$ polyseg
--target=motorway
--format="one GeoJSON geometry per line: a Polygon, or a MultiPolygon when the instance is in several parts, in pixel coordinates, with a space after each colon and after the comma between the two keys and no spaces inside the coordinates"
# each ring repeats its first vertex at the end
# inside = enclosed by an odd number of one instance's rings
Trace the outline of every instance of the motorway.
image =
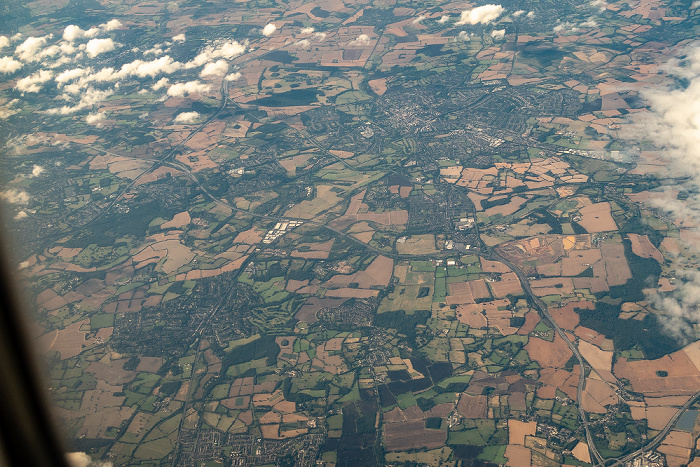
{"type": "Polygon", "coordinates": [[[526,276],[521,269],[492,250],[487,254],[483,256],[487,259],[496,260],[508,266],[518,277],[524,290],[541,315],[549,321],[557,333],[564,341],[576,357],[579,363],[580,373],[577,389],[577,405],[580,417],[585,431],[587,443],[590,451],[600,464],[604,463],[604,459],[598,451],[591,434],[587,414],[583,408],[581,403],[585,382],[585,368],[584,360],[577,347],[547,311],[547,307],[541,299],[534,294],[526,276]]]}

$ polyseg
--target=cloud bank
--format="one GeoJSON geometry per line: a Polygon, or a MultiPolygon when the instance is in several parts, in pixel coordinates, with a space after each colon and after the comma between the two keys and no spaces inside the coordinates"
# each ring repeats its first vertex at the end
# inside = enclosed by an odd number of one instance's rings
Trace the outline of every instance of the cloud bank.
{"type": "MultiPolygon", "coordinates": [[[[662,156],[666,159],[673,178],[666,181],[667,185],[659,188],[666,193],[674,193],[679,190],[686,190],[691,194],[687,200],[679,200],[674,195],[651,202],[652,206],[670,215],[674,222],[690,230],[691,234],[684,242],[694,253],[700,248],[700,235],[694,241],[692,236],[700,233],[700,44],[696,42],[683,49],[678,56],[659,68],[675,80],[663,86],[641,90],[641,94],[647,101],[650,111],[635,114],[633,124],[626,129],[626,137],[637,141],[645,139],[661,150],[662,156]]],[[[679,338],[690,341],[697,339],[698,335],[695,329],[700,322],[700,273],[696,265],[682,257],[672,258],[676,279],[676,290],[668,294],[660,295],[652,294],[649,298],[662,313],[662,322],[668,331],[679,338]]]]}

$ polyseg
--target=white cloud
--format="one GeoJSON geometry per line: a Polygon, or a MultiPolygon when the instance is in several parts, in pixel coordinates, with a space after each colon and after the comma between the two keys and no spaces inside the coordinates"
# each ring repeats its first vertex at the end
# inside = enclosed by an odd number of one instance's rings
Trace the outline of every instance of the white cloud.
{"type": "Polygon", "coordinates": [[[56,76],[55,81],[60,84],[64,84],[68,82],[79,78],[83,76],[88,73],[89,73],[89,69],[77,68],[66,70],[60,73],[56,76]]]}
{"type": "Polygon", "coordinates": [[[0,73],[12,73],[18,70],[22,67],[22,63],[16,60],[11,57],[0,57],[0,73]]]}
{"type": "Polygon", "coordinates": [[[151,48],[143,52],[145,53],[142,54],[147,55],[152,54],[158,56],[163,54],[164,52],[163,48],[159,46],[155,46],[151,48]]]}
{"type": "Polygon", "coordinates": [[[228,63],[224,60],[218,60],[218,61],[206,64],[200,73],[201,78],[213,77],[222,76],[227,73],[229,68],[228,63]]]}
{"type": "Polygon", "coordinates": [[[186,34],[182,33],[172,37],[172,41],[175,42],[185,42],[186,38],[186,34]]]}
{"type": "Polygon", "coordinates": [[[194,111],[190,112],[183,112],[177,115],[175,119],[175,122],[180,123],[192,123],[197,120],[200,116],[201,115],[197,112],[194,111]]]}
{"type": "Polygon", "coordinates": [[[0,49],[7,47],[10,45],[10,39],[6,36],[0,36],[0,49]]]}
{"type": "Polygon", "coordinates": [[[438,21],[439,24],[445,24],[450,19],[449,15],[443,15],[438,21]]]}
{"type": "Polygon", "coordinates": [[[40,70],[40,71],[21,79],[17,81],[15,88],[22,92],[29,92],[36,93],[40,91],[42,87],[41,85],[46,82],[52,79],[54,75],[52,71],[46,70],[40,70]]]}
{"type": "Polygon", "coordinates": [[[46,112],[52,114],[69,115],[93,106],[102,102],[114,93],[114,89],[100,90],[89,86],[82,95],[78,103],[74,106],[64,106],[58,109],[52,109],[46,112]]]}
{"type": "Polygon", "coordinates": [[[75,25],[68,25],[64,30],[63,39],[69,42],[72,42],[79,38],[83,37],[84,31],[79,27],[75,25]]]}
{"type": "Polygon", "coordinates": [[[20,210],[14,217],[15,220],[20,220],[25,218],[29,216],[28,215],[24,210],[20,210]]]}
{"type": "Polygon", "coordinates": [[[322,41],[327,37],[326,33],[322,32],[315,32],[313,35],[317,40],[322,41]]]}
{"type": "Polygon", "coordinates": [[[88,30],[83,32],[83,36],[88,38],[92,38],[96,37],[101,31],[99,27],[93,27],[88,30]]]}
{"type": "Polygon", "coordinates": [[[46,170],[42,166],[38,165],[34,165],[32,171],[32,175],[33,177],[37,177],[46,170]]]}
{"type": "Polygon", "coordinates": [[[529,18],[534,18],[535,16],[535,15],[534,11],[529,11],[531,12],[528,12],[526,16],[529,18]]]}
{"type": "Polygon", "coordinates": [[[14,42],[20,40],[22,37],[22,33],[19,33],[19,32],[15,34],[10,38],[12,42],[14,42]]]}
{"type": "Polygon", "coordinates": [[[518,10],[513,13],[512,16],[516,18],[526,13],[526,11],[524,10],[518,10]]]}
{"type": "Polygon", "coordinates": [[[169,79],[164,77],[165,78],[162,78],[152,86],[153,91],[157,91],[165,87],[169,84],[169,79]]]}
{"type": "Polygon", "coordinates": [[[99,26],[105,31],[105,32],[114,30],[119,28],[123,26],[123,24],[117,19],[112,19],[106,23],[99,26]]]}
{"type": "Polygon", "coordinates": [[[172,85],[168,88],[167,95],[174,97],[182,97],[190,94],[197,93],[205,93],[210,90],[210,86],[196,80],[184,83],[176,83],[172,85]]]}
{"type": "Polygon", "coordinates": [[[480,6],[470,10],[463,10],[460,16],[460,20],[455,24],[460,25],[465,25],[488,24],[497,19],[504,12],[504,8],[500,5],[490,4],[480,6]]]}
{"type": "Polygon", "coordinates": [[[464,41],[468,39],[475,34],[471,33],[467,33],[466,31],[460,31],[456,38],[456,40],[460,40],[464,41]]]}
{"type": "Polygon", "coordinates": [[[493,30],[491,33],[491,37],[495,39],[503,39],[505,36],[505,29],[500,29],[502,30],[493,30]]]}
{"type": "Polygon", "coordinates": [[[412,24],[417,24],[424,20],[426,18],[425,15],[420,15],[412,21],[412,24]]]}
{"type": "Polygon", "coordinates": [[[302,28],[300,32],[302,34],[309,34],[313,33],[315,29],[312,27],[304,27],[306,28],[302,28]]]}
{"type": "Polygon", "coordinates": [[[0,106],[0,119],[6,119],[15,114],[19,113],[19,109],[13,109],[6,107],[0,106]]]}
{"type": "Polygon", "coordinates": [[[12,204],[27,204],[30,198],[28,194],[22,190],[13,189],[9,189],[0,193],[0,198],[12,204]]]}
{"type": "Polygon", "coordinates": [[[559,24],[553,28],[553,32],[557,33],[564,32],[568,32],[575,33],[579,31],[580,30],[578,27],[567,21],[563,23],[559,24]]]}
{"type": "Polygon", "coordinates": [[[99,125],[106,117],[105,113],[103,112],[95,112],[97,113],[88,114],[85,119],[87,124],[92,125],[99,125]]]}
{"type": "Polygon", "coordinates": [[[295,45],[302,47],[307,47],[310,45],[310,41],[307,39],[303,39],[298,41],[297,42],[296,40],[295,45]]]}
{"type": "MultiPolygon", "coordinates": [[[[697,227],[700,223],[700,136],[700,43],[696,42],[679,51],[678,56],[659,68],[668,78],[682,78],[685,82],[683,86],[676,85],[675,80],[669,79],[664,84],[642,88],[640,93],[650,107],[650,112],[637,112],[633,114],[633,124],[624,128],[623,135],[636,143],[642,140],[653,143],[667,163],[663,165],[672,176],[658,178],[663,184],[658,190],[662,195],[655,201],[651,202],[652,207],[668,213],[675,223],[697,232],[697,227]],[[678,200],[676,196],[677,190],[684,190],[691,194],[687,200],[678,200]],[[672,196],[662,194],[674,192],[672,196]]],[[[651,294],[648,298],[660,312],[659,316],[667,331],[685,342],[697,339],[697,326],[700,321],[700,274],[693,260],[688,264],[686,258],[681,257],[671,258],[676,289],[670,293],[661,295],[651,294]]],[[[689,235],[687,241],[680,241],[695,254],[700,246],[689,235]]]]}
{"type": "Polygon", "coordinates": [[[247,45],[247,41],[245,44],[241,44],[235,41],[230,42],[226,42],[218,46],[213,52],[214,58],[220,57],[230,59],[235,57],[245,52],[247,45]]]}
{"type": "Polygon", "coordinates": [[[277,29],[276,25],[273,23],[269,23],[262,29],[262,34],[267,37],[271,36],[277,29]]]}
{"type": "Polygon", "coordinates": [[[219,42],[206,48],[196,56],[196,57],[186,64],[186,68],[194,68],[205,64],[218,58],[222,58],[231,59],[242,54],[246,51],[248,45],[247,41],[242,44],[236,41],[232,41],[228,42],[219,42]]]}
{"type": "Polygon", "coordinates": [[[593,19],[590,19],[588,20],[579,24],[580,27],[591,28],[596,28],[598,27],[598,23],[593,19]]]}
{"type": "Polygon", "coordinates": [[[94,58],[99,55],[103,53],[111,51],[115,49],[115,44],[111,38],[104,39],[91,39],[86,45],[85,50],[89,58],[94,58]]]}
{"type": "Polygon", "coordinates": [[[367,34],[360,34],[358,37],[349,42],[350,45],[365,45],[369,44],[371,39],[370,38],[367,34]]]}
{"type": "Polygon", "coordinates": [[[62,54],[67,55],[71,55],[73,54],[78,50],[72,43],[63,41],[59,44],[59,48],[62,54]]]}
{"type": "Polygon", "coordinates": [[[693,2],[691,6],[691,9],[695,9],[700,7],[700,0],[697,0],[693,2]]]}
{"type": "Polygon", "coordinates": [[[225,79],[228,81],[234,81],[239,79],[243,76],[242,75],[240,72],[237,72],[227,75],[225,79]]]}
{"type": "Polygon", "coordinates": [[[15,54],[23,61],[34,61],[39,59],[38,54],[41,48],[45,45],[47,41],[47,37],[29,37],[15,49],[15,54]]]}
{"type": "Polygon", "coordinates": [[[148,76],[153,77],[157,76],[159,74],[170,74],[181,69],[184,66],[179,62],[174,60],[169,56],[167,55],[148,62],[140,60],[136,60],[128,64],[123,65],[117,75],[118,78],[122,78],[128,76],[137,76],[143,78],[148,76]]]}

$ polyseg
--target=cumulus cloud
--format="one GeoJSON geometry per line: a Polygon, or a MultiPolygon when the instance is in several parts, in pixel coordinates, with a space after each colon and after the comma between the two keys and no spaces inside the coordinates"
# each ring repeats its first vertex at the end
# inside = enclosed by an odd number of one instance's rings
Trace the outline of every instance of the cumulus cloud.
{"type": "Polygon", "coordinates": [[[100,25],[101,29],[106,32],[114,30],[122,27],[124,25],[117,19],[113,19],[104,24],[100,25]]]}
{"type": "Polygon", "coordinates": [[[176,83],[172,85],[168,88],[167,95],[173,97],[183,97],[190,94],[197,93],[207,93],[210,89],[210,85],[204,84],[196,80],[183,83],[176,83]]]}
{"type": "Polygon", "coordinates": [[[175,42],[185,42],[186,38],[185,34],[183,33],[182,33],[172,37],[172,41],[175,42]]]}
{"type": "Polygon", "coordinates": [[[16,60],[11,57],[0,57],[0,73],[12,73],[18,70],[22,67],[22,63],[16,60]]]}
{"type": "Polygon", "coordinates": [[[228,81],[234,81],[240,79],[242,75],[240,72],[236,72],[226,76],[225,79],[228,81]]]}
{"type": "Polygon", "coordinates": [[[579,24],[580,27],[589,28],[597,28],[598,26],[598,22],[593,19],[592,18],[588,20],[579,24]]]}
{"type": "Polygon", "coordinates": [[[87,124],[91,125],[95,125],[99,126],[101,123],[106,117],[105,113],[103,112],[98,112],[96,113],[88,114],[85,119],[87,124]]]}
{"type": "Polygon", "coordinates": [[[206,64],[200,73],[200,77],[203,78],[216,77],[226,75],[229,68],[228,63],[224,60],[218,60],[218,61],[206,64]]]}
{"type": "Polygon", "coordinates": [[[313,37],[320,41],[324,41],[327,36],[326,33],[322,32],[315,32],[313,35],[313,37]]]}
{"type": "Polygon", "coordinates": [[[691,9],[695,9],[700,7],[700,0],[695,0],[691,5],[691,9]]]}
{"type": "Polygon", "coordinates": [[[300,32],[302,33],[300,34],[309,34],[313,33],[315,29],[312,27],[304,27],[306,28],[302,28],[300,32]]]}
{"type": "Polygon", "coordinates": [[[186,68],[193,68],[204,65],[206,63],[219,58],[231,59],[242,54],[246,51],[248,45],[247,41],[242,44],[236,41],[230,41],[226,42],[219,42],[206,48],[196,56],[196,57],[186,64],[186,68]]]}
{"type": "Polygon", "coordinates": [[[190,112],[183,112],[177,115],[175,119],[175,122],[180,123],[192,123],[196,121],[200,116],[201,115],[197,112],[194,111],[190,112]]]}
{"type": "Polygon", "coordinates": [[[32,171],[32,175],[33,177],[37,177],[46,170],[42,166],[38,165],[34,165],[32,171]]]}
{"type": "Polygon", "coordinates": [[[553,27],[553,32],[557,33],[564,32],[577,33],[580,29],[580,28],[571,23],[567,21],[566,22],[558,24],[557,26],[553,27]]]}
{"type": "Polygon", "coordinates": [[[524,10],[518,10],[513,13],[512,16],[516,18],[521,16],[522,15],[526,13],[526,11],[524,10]]]}
{"type": "Polygon", "coordinates": [[[307,47],[310,45],[310,41],[307,39],[301,39],[303,40],[296,41],[294,44],[301,47],[307,47]]]}
{"type": "Polygon", "coordinates": [[[59,48],[61,53],[65,55],[71,55],[75,53],[78,50],[72,43],[63,41],[65,42],[61,42],[58,46],[59,48]]]}
{"type": "Polygon", "coordinates": [[[96,89],[92,87],[88,87],[81,96],[77,104],[73,106],[69,106],[67,105],[57,109],[50,109],[47,113],[52,114],[69,115],[93,106],[102,102],[115,93],[113,89],[102,90],[96,89]]]}
{"type": "Polygon", "coordinates": [[[503,39],[505,36],[505,29],[500,29],[502,30],[493,30],[491,33],[491,37],[495,39],[503,39]]]}
{"type": "Polygon", "coordinates": [[[464,41],[468,39],[475,34],[471,33],[467,33],[466,31],[460,31],[456,38],[456,40],[460,40],[464,41]]]}
{"type": "Polygon", "coordinates": [[[526,16],[529,18],[534,18],[535,14],[534,11],[529,11],[531,12],[528,12],[526,16]]]}
{"type": "Polygon", "coordinates": [[[88,73],[90,69],[76,68],[72,69],[66,70],[60,73],[56,76],[55,81],[61,85],[79,78],[83,76],[88,73]]]}
{"type": "Polygon", "coordinates": [[[25,191],[16,189],[10,189],[0,192],[0,198],[11,204],[28,204],[30,197],[25,191]]]}
{"type": "Polygon", "coordinates": [[[41,57],[38,56],[39,52],[47,42],[47,37],[28,37],[23,43],[16,47],[15,54],[23,61],[34,61],[39,59],[41,57]]]}
{"type": "Polygon", "coordinates": [[[460,20],[455,24],[460,25],[465,25],[488,24],[499,18],[504,11],[504,8],[500,5],[489,4],[480,6],[470,10],[463,10],[460,16],[460,20]]]}
{"type": "Polygon", "coordinates": [[[159,45],[157,45],[149,49],[144,52],[144,55],[148,55],[152,54],[158,56],[158,55],[162,55],[164,53],[164,49],[159,45]]]}
{"type": "Polygon", "coordinates": [[[97,27],[93,27],[88,30],[84,30],[75,25],[70,25],[65,28],[62,36],[65,41],[73,42],[81,38],[92,38],[96,36],[101,32],[108,32],[122,27],[123,25],[119,20],[113,19],[97,27]]]}
{"type": "Polygon", "coordinates": [[[28,215],[25,211],[21,210],[14,216],[15,221],[16,220],[20,220],[25,218],[29,216],[28,215]]]}
{"type": "Polygon", "coordinates": [[[425,15],[420,15],[412,21],[412,24],[417,24],[424,20],[426,18],[425,15]]]}
{"type": "MultiPolygon", "coordinates": [[[[149,77],[153,78],[160,74],[171,74],[183,68],[183,64],[174,60],[170,56],[166,55],[150,61],[136,60],[132,62],[125,64],[116,72],[112,71],[112,75],[104,81],[123,79],[130,76],[136,76],[142,78],[149,77]]],[[[106,78],[111,68],[103,69],[106,78]]]]}
{"type": "Polygon", "coordinates": [[[10,39],[6,36],[0,36],[0,49],[7,47],[10,45],[10,39]]]}
{"type": "Polygon", "coordinates": [[[449,15],[443,15],[438,21],[439,24],[444,24],[450,19],[449,15]]]}
{"type": "Polygon", "coordinates": [[[369,36],[366,34],[360,34],[358,37],[349,42],[350,45],[365,45],[369,44],[371,40],[369,36]]]}
{"type": "Polygon", "coordinates": [[[84,31],[79,27],[75,25],[70,25],[65,28],[62,36],[64,40],[69,41],[67,42],[72,42],[79,38],[83,37],[84,31]]]}
{"type": "Polygon", "coordinates": [[[103,53],[111,51],[116,48],[114,43],[111,38],[107,38],[103,39],[91,39],[86,45],[85,50],[89,58],[94,58],[103,53]]]}
{"type": "Polygon", "coordinates": [[[157,91],[169,85],[169,79],[164,77],[165,78],[162,78],[152,86],[153,91],[157,91]]]}
{"type": "Polygon", "coordinates": [[[42,84],[52,79],[54,75],[50,70],[40,70],[40,71],[21,79],[17,81],[15,88],[22,92],[27,92],[36,93],[40,91],[42,87],[42,84]]]}
{"type": "Polygon", "coordinates": [[[276,25],[273,23],[269,23],[262,29],[262,34],[267,37],[271,36],[277,29],[276,25]]]}

